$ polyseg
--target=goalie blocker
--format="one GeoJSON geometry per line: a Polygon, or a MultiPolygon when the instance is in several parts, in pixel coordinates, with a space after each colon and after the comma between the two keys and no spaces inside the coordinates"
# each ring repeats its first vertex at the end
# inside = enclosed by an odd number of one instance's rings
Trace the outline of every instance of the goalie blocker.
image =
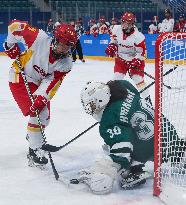
{"type": "MultiPolygon", "coordinates": [[[[96,120],[100,122],[99,132],[105,143],[109,149],[107,151],[109,159],[97,162],[88,170],[81,172],[77,180],[72,180],[73,183],[82,182],[88,185],[91,191],[96,194],[103,194],[111,192],[115,179],[119,182],[121,188],[128,189],[134,188],[145,183],[147,178],[150,176],[149,173],[143,170],[144,164],[148,161],[153,160],[154,154],[154,111],[140,95],[139,91],[130,83],[127,81],[124,80],[120,81],[111,81],[106,84],[101,82],[88,82],[83,89],[81,93],[81,101],[86,113],[92,115],[96,120]]],[[[185,145],[185,141],[179,138],[177,133],[174,127],[164,115],[161,122],[167,130],[170,130],[169,135],[163,134],[165,135],[163,139],[162,144],[164,147],[162,155],[170,156],[167,158],[163,157],[165,163],[168,162],[174,164],[180,162],[185,150],[181,144],[185,145]],[[166,148],[167,141],[168,137],[172,139],[170,143],[171,150],[166,148]],[[172,161],[172,154],[177,155],[172,161]]]]}

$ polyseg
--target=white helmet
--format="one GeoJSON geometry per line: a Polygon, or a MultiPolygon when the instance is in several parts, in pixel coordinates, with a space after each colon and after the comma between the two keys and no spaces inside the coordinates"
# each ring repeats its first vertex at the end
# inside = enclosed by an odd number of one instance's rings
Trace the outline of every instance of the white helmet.
{"type": "Polygon", "coordinates": [[[83,106],[86,113],[92,115],[96,114],[94,113],[99,113],[108,103],[110,99],[110,91],[109,86],[104,83],[99,82],[95,82],[91,81],[92,82],[88,82],[81,92],[81,102],[83,106]]]}

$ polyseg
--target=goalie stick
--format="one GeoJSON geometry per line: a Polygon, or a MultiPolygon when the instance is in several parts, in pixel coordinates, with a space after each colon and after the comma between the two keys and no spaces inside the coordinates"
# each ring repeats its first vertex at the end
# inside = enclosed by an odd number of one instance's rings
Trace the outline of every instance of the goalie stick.
{"type": "MultiPolygon", "coordinates": [[[[34,99],[29,87],[27,79],[22,67],[21,62],[20,64],[20,59],[18,56],[16,59],[16,62],[19,68],[19,70],[24,81],[25,86],[29,97],[32,103],[34,102],[34,99]]],[[[42,126],[42,125],[37,109],[36,112],[35,112],[38,123],[42,136],[44,144],[46,144],[47,143],[44,130],[42,126]]],[[[50,160],[51,166],[56,180],[60,179],[59,178],[59,175],[55,167],[50,151],[48,151],[48,155],[50,160]]]]}

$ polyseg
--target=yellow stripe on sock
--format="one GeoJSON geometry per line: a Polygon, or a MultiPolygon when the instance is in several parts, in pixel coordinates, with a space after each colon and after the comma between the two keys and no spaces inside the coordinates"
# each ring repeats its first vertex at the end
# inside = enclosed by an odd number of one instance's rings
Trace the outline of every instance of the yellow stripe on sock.
{"type": "Polygon", "coordinates": [[[143,89],[145,86],[145,82],[143,81],[137,84],[136,85],[138,89],[143,89]]]}
{"type": "Polygon", "coordinates": [[[40,128],[36,128],[28,126],[27,125],[27,130],[31,132],[40,132],[40,128]]]}

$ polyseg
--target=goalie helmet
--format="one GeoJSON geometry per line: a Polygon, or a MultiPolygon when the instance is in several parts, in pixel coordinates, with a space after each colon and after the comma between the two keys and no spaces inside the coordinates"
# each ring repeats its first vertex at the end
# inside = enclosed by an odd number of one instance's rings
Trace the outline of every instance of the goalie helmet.
{"type": "Polygon", "coordinates": [[[91,81],[92,82],[88,82],[81,92],[81,102],[86,113],[92,115],[99,113],[108,103],[110,99],[110,91],[109,86],[104,83],[91,81]]]}

